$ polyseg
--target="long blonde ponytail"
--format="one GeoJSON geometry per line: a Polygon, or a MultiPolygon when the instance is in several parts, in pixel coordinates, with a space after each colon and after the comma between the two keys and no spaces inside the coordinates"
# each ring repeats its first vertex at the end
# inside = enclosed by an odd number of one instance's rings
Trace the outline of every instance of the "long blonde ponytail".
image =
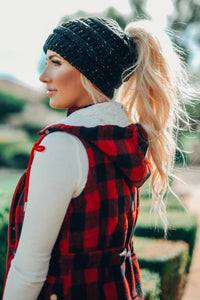
{"type": "MultiPolygon", "coordinates": [[[[147,157],[151,164],[151,185],[153,204],[154,210],[158,212],[164,224],[165,233],[167,233],[167,216],[165,203],[163,200],[166,191],[171,189],[169,185],[169,179],[173,176],[171,172],[174,164],[175,151],[177,147],[176,142],[176,136],[180,126],[189,125],[189,118],[184,107],[186,103],[191,103],[191,99],[196,95],[189,85],[186,69],[181,58],[181,50],[174,46],[167,34],[161,31],[152,21],[141,20],[127,25],[125,31],[135,42],[137,46],[138,58],[136,63],[122,74],[122,84],[117,93],[116,101],[121,103],[126,107],[131,122],[136,122],[141,124],[148,134],[149,146],[147,153],[147,157]]],[[[110,99],[106,96],[84,76],[81,73],[81,80],[84,87],[92,97],[94,103],[109,101],[110,99]]]]}
{"type": "Polygon", "coordinates": [[[167,221],[165,205],[163,201],[163,197],[169,186],[169,178],[174,161],[174,156],[176,147],[175,138],[175,131],[179,126],[180,117],[186,124],[188,120],[184,107],[184,99],[189,98],[190,92],[188,86],[188,79],[181,60],[175,50],[167,34],[161,33],[158,28],[150,21],[145,20],[128,24],[125,30],[134,40],[137,44],[138,56],[137,64],[130,68],[128,73],[126,70],[126,76],[132,74],[128,81],[123,83],[118,92],[116,101],[124,104],[128,111],[129,116],[132,122],[139,122],[147,132],[149,140],[149,148],[147,153],[147,157],[151,164],[152,173],[151,180],[153,202],[153,206],[159,213],[164,223],[166,232],[167,226],[167,221]]]}

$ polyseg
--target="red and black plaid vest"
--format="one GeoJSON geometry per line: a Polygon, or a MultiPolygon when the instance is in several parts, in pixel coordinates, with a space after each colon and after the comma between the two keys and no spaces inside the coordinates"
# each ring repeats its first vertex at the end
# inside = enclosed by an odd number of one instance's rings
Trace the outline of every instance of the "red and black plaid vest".
{"type": "Polygon", "coordinates": [[[89,171],[85,188],[78,197],[72,199],[66,212],[64,220],[52,252],[48,273],[38,300],[45,300],[50,299],[51,295],[56,295],[58,299],[76,300],[80,299],[84,300],[116,300],[143,299],[140,280],[139,267],[133,245],[133,235],[139,208],[139,188],[148,177],[150,173],[148,161],[144,157],[147,147],[147,137],[145,132],[139,124],[133,124],[125,128],[111,125],[99,126],[90,128],[58,124],[48,127],[41,132],[42,137],[33,147],[28,168],[21,178],[15,192],[12,203],[9,228],[9,241],[7,271],[17,248],[24,217],[24,206],[27,199],[29,175],[34,151],[45,151],[45,147],[39,144],[46,134],[56,131],[63,131],[77,136],[83,144],[87,152],[89,163],[89,171]]]}

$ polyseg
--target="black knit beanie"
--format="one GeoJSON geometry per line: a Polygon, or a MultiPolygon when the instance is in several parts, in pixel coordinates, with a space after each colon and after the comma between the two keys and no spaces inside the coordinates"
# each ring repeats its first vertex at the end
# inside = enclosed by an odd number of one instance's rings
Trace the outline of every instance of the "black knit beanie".
{"type": "Polygon", "coordinates": [[[49,50],[55,51],[57,53],[83,74],[88,79],[100,89],[104,94],[110,98],[112,98],[114,93],[114,89],[119,87],[122,83],[122,76],[124,71],[137,62],[137,52],[136,45],[133,39],[128,36],[120,27],[117,22],[111,19],[89,17],[72,20],[55,28],[46,41],[43,48],[45,53],[49,50]]]}

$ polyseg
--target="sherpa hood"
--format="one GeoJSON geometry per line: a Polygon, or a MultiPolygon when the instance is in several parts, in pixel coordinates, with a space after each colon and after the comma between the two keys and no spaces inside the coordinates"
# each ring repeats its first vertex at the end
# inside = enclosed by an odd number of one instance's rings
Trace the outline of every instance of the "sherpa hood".
{"type": "Polygon", "coordinates": [[[74,135],[94,145],[99,149],[104,152],[107,156],[120,170],[128,184],[132,186],[139,187],[146,181],[150,174],[150,169],[148,161],[144,158],[148,147],[147,135],[141,125],[137,124],[132,124],[128,126],[124,127],[113,125],[101,125],[89,128],[82,126],[74,126],[62,124],[54,124],[42,130],[40,134],[48,133],[58,131],[63,131],[74,135]]]}

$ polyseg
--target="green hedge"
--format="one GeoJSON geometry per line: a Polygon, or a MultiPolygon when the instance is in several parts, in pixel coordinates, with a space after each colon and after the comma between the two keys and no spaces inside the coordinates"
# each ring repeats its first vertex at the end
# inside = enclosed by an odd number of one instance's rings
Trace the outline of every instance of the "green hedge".
{"type": "Polygon", "coordinates": [[[33,144],[29,139],[27,135],[22,131],[21,130],[7,129],[5,127],[1,126],[0,131],[0,167],[17,168],[21,169],[25,169],[27,166],[29,158],[31,148],[33,144]]]}
{"type": "Polygon", "coordinates": [[[12,113],[17,113],[22,111],[23,110],[26,103],[27,102],[23,99],[17,97],[4,91],[0,90],[0,119],[1,121],[5,119],[7,116],[8,115],[12,113]]]}
{"type": "MultiPolygon", "coordinates": [[[[168,230],[168,240],[181,241],[186,242],[189,246],[189,260],[187,270],[189,272],[191,262],[196,240],[198,225],[197,216],[192,214],[187,214],[186,212],[178,211],[169,211],[168,214],[169,227],[168,230]]],[[[155,228],[155,219],[154,215],[146,212],[140,212],[139,216],[135,231],[135,236],[147,237],[158,238],[164,238],[164,233],[163,226],[159,218],[157,224],[155,228]]]]}
{"type": "Polygon", "coordinates": [[[148,269],[154,272],[159,273],[161,280],[161,292],[160,299],[165,300],[177,299],[181,299],[184,289],[187,277],[187,265],[189,257],[188,252],[188,246],[185,242],[179,241],[169,241],[157,239],[139,238],[135,238],[134,244],[140,266],[142,268],[148,269]]]}
{"type": "MultiPolygon", "coordinates": [[[[184,151],[181,153],[177,149],[176,153],[175,160],[177,164],[181,164],[185,163],[188,164],[190,163],[190,159],[191,153],[193,150],[193,146],[196,142],[200,140],[200,131],[199,133],[198,130],[191,132],[184,131],[182,133],[181,131],[178,137],[178,146],[184,151]]],[[[200,108],[200,105],[199,106],[200,108]]]]}
{"type": "Polygon", "coordinates": [[[141,278],[142,284],[142,288],[145,300],[158,300],[160,299],[161,287],[161,282],[159,274],[151,271],[147,269],[140,269],[141,278]]]}
{"type": "Polygon", "coordinates": [[[34,123],[24,123],[22,127],[22,129],[24,129],[31,139],[32,140],[35,142],[41,137],[39,136],[38,133],[41,129],[43,129],[44,126],[40,124],[34,123]]]}
{"type": "Polygon", "coordinates": [[[27,167],[29,159],[30,153],[30,151],[26,150],[21,144],[21,147],[17,147],[14,145],[11,147],[1,147],[1,144],[0,147],[0,153],[1,151],[0,158],[0,165],[1,167],[5,167],[19,169],[24,169],[27,167]]]}

